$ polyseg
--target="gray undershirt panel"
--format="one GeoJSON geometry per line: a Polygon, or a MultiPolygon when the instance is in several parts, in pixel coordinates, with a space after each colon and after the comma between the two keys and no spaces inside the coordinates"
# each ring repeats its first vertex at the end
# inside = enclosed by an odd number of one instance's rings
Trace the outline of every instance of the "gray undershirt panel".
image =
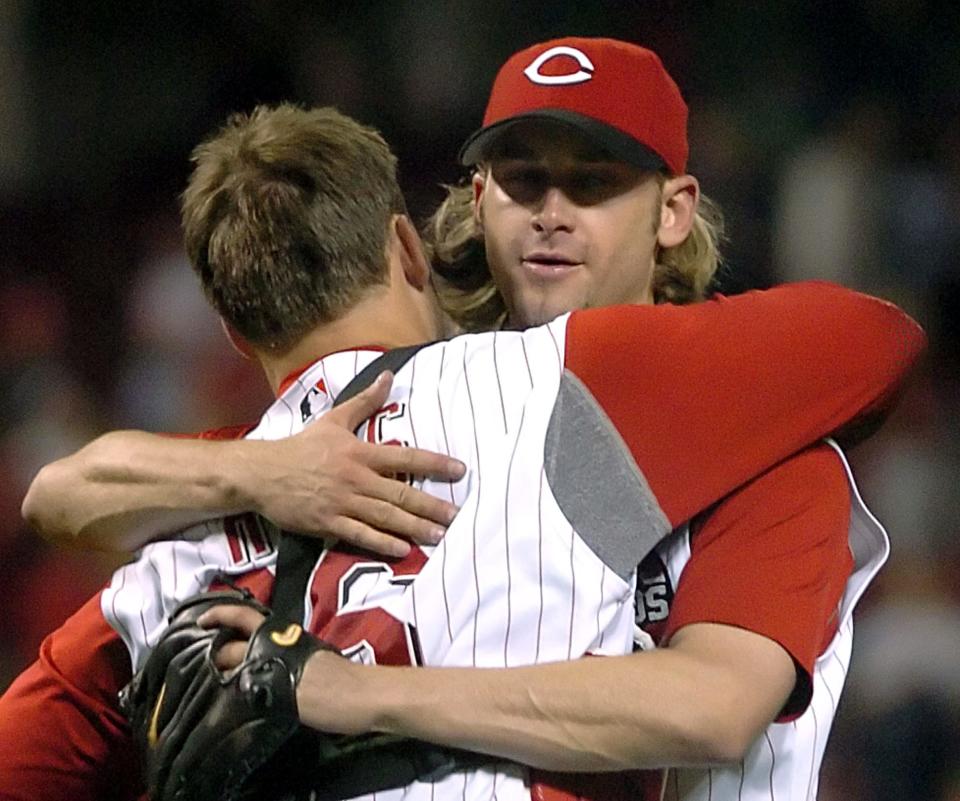
{"type": "Polygon", "coordinates": [[[547,430],[544,455],[546,476],[557,503],[580,537],[608,567],[624,580],[628,580],[638,563],[671,529],[668,519],[612,422],[580,379],[568,370],[563,372],[557,399],[547,430]]]}

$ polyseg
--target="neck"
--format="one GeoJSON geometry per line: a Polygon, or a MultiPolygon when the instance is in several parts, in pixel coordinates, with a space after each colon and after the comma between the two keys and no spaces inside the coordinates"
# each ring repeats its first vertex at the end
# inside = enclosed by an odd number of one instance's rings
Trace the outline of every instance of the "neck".
{"type": "Polygon", "coordinates": [[[345,314],[335,320],[312,329],[291,348],[283,352],[269,351],[257,351],[257,356],[275,395],[282,381],[294,371],[333,352],[368,346],[379,346],[387,349],[423,343],[439,338],[446,333],[446,327],[440,314],[432,302],[411,305],[408,298],[387,286],[374,288],[345,314]]]}

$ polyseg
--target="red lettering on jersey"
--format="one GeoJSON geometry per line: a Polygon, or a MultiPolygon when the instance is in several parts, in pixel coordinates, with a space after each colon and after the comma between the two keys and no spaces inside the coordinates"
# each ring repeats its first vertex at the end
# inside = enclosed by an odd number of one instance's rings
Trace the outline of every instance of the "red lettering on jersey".
{"type": "Polygon", "coordinates": [[[242,516],[232,516],[224,519],[224,527],[230,552],[232,564],[236,565],[243,564],[249,561],[245,547],[245,543],[238,526],[238,522],[242,516]]]}
{"type": "Polygon", "coordinates": [[[369,554],[344,547],[326,551],[316,570],[311,584],[310,599],[313,609],[310,631],[348,652],[365,641],[372,648],[377,664],[411,664],[411,648],[416,651],[416,644],[408,645],[408,631],[404,624],[375,606],[365,606],[366,595],[377,581],[385,581],[399,589],[412,581],[426,562],[427,556],[415,545],[404,558],[391,563],[372,561],[369,554]],[[340,612],[347,606],[364,606],[356,611],[340,612]]]}
{"type": "Polygon", "coordinates": [[[268,536],[263,527],[263,520],[255,515],[249,522],[248,537],[250,547],[254,556],[257,557],[264,555],[272,550],[272,545],[268,536]]]}
{"type": "MultiPolygon", "coordinates": [[[[384,430],[384,422],[396,420],[406,416],[406,404],[394,402],[378,410],[378,411],[368,419],[365,431],[365,439],[369,442],[379,444],[409,447],[409,442],[395,438],[385,439],[384,430]]],[[[398,473],[393,476],[396,480],[411,484],[413,483],[412,476],[405,473],[398,473]]]]}
{"type": "Polygon", "coordinates": [[[263,520],[257,515],[253,513],[245,513],[224,518],[224,527],[231,556],[232,564],[237,565],[244,565],[273,551],[274,547],[269,535],[264,527],[263,520]]]}

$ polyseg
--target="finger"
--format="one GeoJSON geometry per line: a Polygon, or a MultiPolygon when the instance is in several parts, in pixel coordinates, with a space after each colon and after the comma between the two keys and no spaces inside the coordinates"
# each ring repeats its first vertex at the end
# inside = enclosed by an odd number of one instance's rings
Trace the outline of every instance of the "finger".
{"type": "Polygon", "coordinates": [[[382,474],[391,474],[404,473],[410,475],[438,480],[455,481],[463,477],[467,468],[464,463],[450,456],[422,449],[392,445],[376,445],[370,444],[367,450],[369,467],[382,474]]]}
{"type": "Polygon", "coordinates": [[[412,514],[390,503],[374,498],[366,497],[354,499],[352,508],[348,513],[351,518],[380,533],[386,532],[388,536],[398,536],[422,545],[437,545],[446,533],[445,526],[412,514]]]}
{"type": "Polygon", "coordinates": [[[459,510],[454,504],[418,489],[404,481],[376,476],[357,489],[357,494],[367,495],[354,509],[351,515],[377,527],[408,535],[414,532],[408,527],[416,518],[427,524],[437,524],[445,528],[452,522],[459,510]],[[373,500],[387,504],[386,509],[379,503],[373,505],[373,500]],[[365,505],[369,498],[371,506],[365,505]]]}
{"type": "Polygon", "coordinates": [[[242,663],[245,657],[247,645],[246,641],[232,641],[222,646],[214,655],[214,663],[219,670],[226,671],[231,669],[242,663]]]}
{"type": "Polygon", "coordinates": [[[388,557],[402,558],[408,554],[411,547],[409,542],[393,534],[378,530],[360,521],[346,517],[340,516],[331,521],[330,531],[335,537],[355,547],[388,557]]]}
{"type": "Polygon", "coordinates": [[[342,426],[349,431],[354,431],[362,422],[382,408],[389,396],[393,380],[393,373],[386,371],[380,374],[371,385],[359,393],[354,397],[331,410],[324,419],[342,426]]]}
{"type": "Polygon", "coordinates": [[[263,615],[250,607],[236,604],[220,604],[204,612],[197,620],[198,624],[204,628],[229,627],[237,630],[249,637],[257,629],[264,619],[263,615]]]}

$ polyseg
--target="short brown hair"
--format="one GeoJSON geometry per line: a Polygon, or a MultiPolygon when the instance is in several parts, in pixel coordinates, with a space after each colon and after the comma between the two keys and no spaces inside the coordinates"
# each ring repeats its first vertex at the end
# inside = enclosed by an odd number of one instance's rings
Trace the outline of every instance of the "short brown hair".
{"type": "MultiPolygon", "coordinates": [[[[454,186],[446,186],[447,196],[423,227],[424,247],[438,278],[436,285],[439,302],[446,313],[465,331],[481,331],[501,328],[506,321],[507,311],[502,295],[494,283],[486,260],[483,233],[473,214],[473,192],[469,181],[454,186]]],[[[654,303],[686,304],[704,300],[720,262],[719,246],[723,236],[723,218],[719,207],[702,194],[692,230],[686,240],[672,248],[657,248],[653,281],[654,303]]],[[[657,174],[661,185],[666,176],[657,174]]]]}
{"type": "Polygon", "coordinates": [[[330,108],[306,110],[285,103],[275,107],[258,106],[252,113],[233,115],[219,132],[196,148],[192,157],[195,167],[182,198],[182,221],[188,255],[202,282],[205,294],[222,317],[256,347],[285,350],[312,328],[338,318],[371,287],[385,283],[387,230],[393,215],[407,212],[396,178],[396,159],[381,135],[330,108]]]}

